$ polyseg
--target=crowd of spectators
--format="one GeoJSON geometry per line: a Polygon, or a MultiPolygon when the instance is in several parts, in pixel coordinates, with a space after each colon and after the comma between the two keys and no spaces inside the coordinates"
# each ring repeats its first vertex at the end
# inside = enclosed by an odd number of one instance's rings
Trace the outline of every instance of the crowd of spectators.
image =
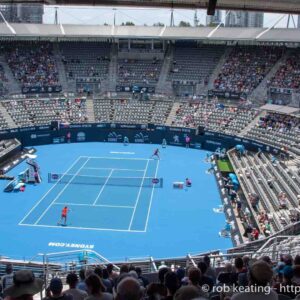
{"type": "Polygon", "coordinates": [[[5,53],[7,57],[7,61],[13,73],[15,78],[20,81],[20,82],[23,87],[27,87],[38,86],[38,87],[59,85],[59,78],[57,69],[53,55],[51,43],[44,43],[28,42],[26,43],[17,43],[8,44],[4,45],[5,53]]]}
{"type": "Polygon", "coordinates": [[[270,113],[269,113],[265,116],[260,118],[260,119],[257,124],[257,127],[265,129],[268,131],[272,131],[273,130],[278,131],[283,133],[286,132],[292,131],[300,133],[300,119],[295,117],[291,115],[282,114],[270,113]]]}
{"type": "Polygon", "coordinates": [[[257,87],[277,61],[282,56],[283,49],[279,47],[268,47],[270,46],[260,47],[246,47],[236,46],[232,51],[223,66],[220,73],[214,83],[214,88],[221,91],[248,94],[252,92],[257,87]]]}
{"type": "Polygon", "coordinates": [[[53,277],[47,287],[43,285],[43,281],[35,277],[31,270],[21,270],[14,273],[11,265],[7,265],[6,274],[0,279],[4,300],[33,300],[33,295],[45,289],[45,295],[44,300],[166,300],[218,299],[227,300],[256,300],[267,299],[271,300],[282,299],[300,299],[300,256],[293,257],[288,254],[280,255],[280,261],[272,261],[268,255],[256,259],[245,256],[238,256],[232,261],[227,261],[222,268],[216,269],[210,264],[210,259],[207,255],[199,261],[197,266],[170,268],[162,264],[157,275],[157,280],[148,281],[147,276],[143,276],[141,268],[123,264],[118,272],[114,271],[112,263],[104,267],[100,266],[80,270],[79,274],[72,272],[67,275],[66,280],[68,288],[64,288],[63,281],[58,277],[53,277]]]}
{"type": "Polygon", "coordinates": [[[268,82],[268,86],[271,87],[281,88],[292,89],[299,91],[300,89],[300,53],[298,52],[294,52],[281,66],[272,79],[268,82]]]}
{"type": "Polygon", "coordinates": [[[3,66],[0,63],[0,95],[4,94],[6,92],[5,85],[5,84],[8,80],[5,74],[3,66]]]}

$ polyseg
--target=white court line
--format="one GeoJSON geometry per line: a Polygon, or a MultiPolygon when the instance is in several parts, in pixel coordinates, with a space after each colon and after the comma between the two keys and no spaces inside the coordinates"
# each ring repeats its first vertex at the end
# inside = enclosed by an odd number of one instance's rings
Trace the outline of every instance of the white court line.
{"type": "MultiPolygon", "coordinates": [[[[147,230],[148,223],[151,210],[153,197],[154,193],[154,187],[153,185],[152,190],[150,198],[150,203],[148,208],[148,212],[145,225],[144,231],[146,232],[147,230]]],[[[153,177],[157,178],[158,169],[160,161],[159,159],[157,162],[157,164],[155,174],[155,176],[153,177]]]]}
{"type": "MultiPolygon", "coordinates": [[[[20,226],[21,224],[31,213],[45,198],[50,192],[50,191],[54,189],[55,187],[59,182],[58,180],[44,195],[31,209],[23,218],[19,223],[20,226]]],[[[68,169],[64,172],[62,176],[66,175],[80,159],[83,156],[79,156],[68,169]]]]}
{"type": "MultiPolygon", "coordinates": [[[[91,167],[87,167],[83,169],[88,170],[110,170],[113,168],[101,168],[91,167]]],[[[138,171],[142,172],[145,170],[143,169],[113,169],[116,171],[138,171]]]]}
{"type": "Polygon", "coordinates": [[[93,205],[97,205],[96,204],[99,199],[99,198],[101,195],[103,191],[106,186],[106,185],[109,180],[111,176],[114,171],[114,169],[111,169],[111,170],[107,178],[98,194],[94,202],[93,201],[93,205]]]}
{"type": "Polygon", "coordinates": [[[102,157],[86,156],[81,156],[81,157],[93,159],[106,159],[121,160],[144,160],[144,161],[148,160],[146,161],[151,160],[155,160],[153,159],[137,158],[127,158],[121,157],[123,158],[113,157],[102,157]]]}
{"type": "Polygon", "coordinates": [[[56,202],[52,204],[55,205],[66,205],[79,206],[96,207],[103,207],[120,208],[128,208],[132,209],[135,207],[133,206],[127,206],[111,205],[99,205],[101,204],[97,205],[88,204],[78,203],[68,203],[70,202],[64,203],[56,202]]]}
{"type": "Polygon", "coordinates": [[[146,173],[148,168],[149,162],[149,160],[148,160],[144,171],[142,180],[139,190],[135,204],[133,213],[132,214],[131,220],[129,225],[128,230],[130,230],[135,214],[136,210],[139,200],[145,178],[146,173]]]}
{"type": "Polygon", "coordinates": [[[90,159],[87,159],[84,164],[80,167],[70,180],[63,188],[54,199],[47,208],[40,216],[36,221],[34,224],[35,225],[39,222],[48,211],[52,205],[62,194],[70,184],[75,177],[77,175],[78,175],[82,168],[86,165],[89,160],[90,159]]]}
{"type": "Polygon", "coordinates": [[[129,155],[133,155],[136,153],[134,152],[122,152],[110,151],[111,154],[120,154],[129,155]]]}
{"type": "Polygon", "coordinates": [[[82,227],[64,226],[45,225],[39,224],[28,224],[22,223],[24,224],[19,224],[20,226],[37,227],[47,228],[66,229],[73,229],[82,230],[99,231],[103,231],[122,232],[126,232],[141,233],[145,233],[145,231],[133,230],[123,229],[119,229],[101,228],[96,228],[82,227]]]}

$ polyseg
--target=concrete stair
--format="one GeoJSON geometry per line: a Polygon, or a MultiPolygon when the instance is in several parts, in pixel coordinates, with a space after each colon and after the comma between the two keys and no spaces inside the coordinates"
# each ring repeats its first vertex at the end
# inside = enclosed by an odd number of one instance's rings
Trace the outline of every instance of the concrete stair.
{"type": "Polygon", "coordinates": [[[172,125],[172,121],[173,121],[176,114],[176,112],[180,106],[180,103],[176,102],[173,105],[168,117],[166,121],[166,125],[168,126],[172,125]]]}
{"type": "Polygon", "coordinates": [[[5,83],[5,86],[8,90],[9,94],[21,94],[21,85],[15,78],[4,56],[0,56],[0,63],[3,67],[5,74],[6,78],[7,76],[8,81],[9,82],[5,83]]]}
{"type": "Polygon", "coordinates": [[[248,99],[254,103],[259,105],[263,105],[264,104],[266,99],[267,99],[268,87],[268,83],[276,73],[281,66],[285,63],[291,52],[291,50],[287,50],[283,56],[278,60],[269,72],[258,86],[254,89],[252,93],[250,94],[248,99]]]}
{"type": "Polygon", "coordinates": [[[169,45],[167,50],[165,54],[164,60],[160,74],[158,82],[156,88],[156,93],[159,94],[164,94],[169,96],[173,96],[174,94],[172,84],[172,82],[167,80],[168,78],[168,74],[170,70],[172,62],[173,62],[173,46],[169,45]]]}
{"type": "Polygon", "coordinates": [[[117,81],[117,73],[118,61],[117,63],[118,57],[118,52],[117,45],[115,44],[112,45],[110,60],[108,75],[108,76],[107,80],[102,82],[101,85],[101,91],[102,93],[107,92],[114,92],[116,91],[117,81]]]}
{"type": "Polygon", "coordinates": [[[60,51],[58,43],[54,43],[53,49],[53,53],[55,57],[55,63],[58,71],[59,77],[59,81],[62,86],[62,90],[65,92],[69,92],[74,93],[76,92],[76,86],[75,81],[73,82],[69,82],[67,78],[65,67],[62,61],[62,55],[60,51]]]}
{"type": "Polygon", "coordinates": [[[88,122],[92,122],[91,123],[95,122],[94,106],[93,99],[91,98],[87,98],[86,102],[86,106],[87,112],[88,122]]]}
{"type": "Polygon", "coordinates": [[[10,128],[14,128],[18,127],[9,114],[0,101],[0,112],[1,114],[5,119],[9,127],[10,128]]]}

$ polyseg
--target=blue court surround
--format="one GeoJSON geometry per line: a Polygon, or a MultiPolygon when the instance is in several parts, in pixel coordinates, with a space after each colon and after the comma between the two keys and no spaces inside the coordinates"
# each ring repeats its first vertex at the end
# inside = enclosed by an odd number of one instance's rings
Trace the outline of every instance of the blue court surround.
{"type": "MultiPolygon", "coordinates": [[[[213,209],[221,204],[220,198],[214,176],[205,172],[210,166],[205,162],[206,152],[204,151],[169,146],[163,150],[160,145],[161,161],[150,158],[156,145],[132,144],[125,146],[113,143],[83,143],[40,146],[36,147],[38,158],[44,180],[39,186],[27,186],[25,193],[1,193],[0,230],[1,239],[0,253],[11,257],[29,259],[38,253],[45,253],[68,250],[77,250],[84,246],[94,250],[111,260],[123,260],[129,257],[141,257],[152,256],[156,258],[183,256],[187,254],[231,247],[230,239],[220,238],[218,233],[225,225],[225,215],[213,213],[213,209]],[[88,185],[71,183],[78,176],[98,176],[106,178],[103,185],[88,185]],[[109,185],[109,181],[115,177],[134,178],[142,183],[134,187],[109,185]],[[68,183],[62,184],[48,183],[46,177],[49,172],[63,174],[70,174],[68,183]],[[163,188],[142,187],[144,177],[162,177],[164,181],[163,188]],[[191,178],[193,183],[192,189],[174,190],[171,182],[182,181],[187,177],[191,178]],[[66,205],[71,209],[66,228],[57,225],[62,207],[66,205]]],[[[27,167],[23,162],[11,171],[9,175],[16,175],[27,167]]],[[[1,181],[1,190],[7,182],[1,181]]]]}

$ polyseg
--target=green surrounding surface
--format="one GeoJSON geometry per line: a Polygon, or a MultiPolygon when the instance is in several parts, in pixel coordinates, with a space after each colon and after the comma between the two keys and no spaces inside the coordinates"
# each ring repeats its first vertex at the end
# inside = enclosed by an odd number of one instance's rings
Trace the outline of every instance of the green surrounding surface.
{"type": "Polygon", "coordinates": [[[229,160],[218,160],[217,163],[218,167],[221,172],[234,172],[234,170],[229,160]]]}

